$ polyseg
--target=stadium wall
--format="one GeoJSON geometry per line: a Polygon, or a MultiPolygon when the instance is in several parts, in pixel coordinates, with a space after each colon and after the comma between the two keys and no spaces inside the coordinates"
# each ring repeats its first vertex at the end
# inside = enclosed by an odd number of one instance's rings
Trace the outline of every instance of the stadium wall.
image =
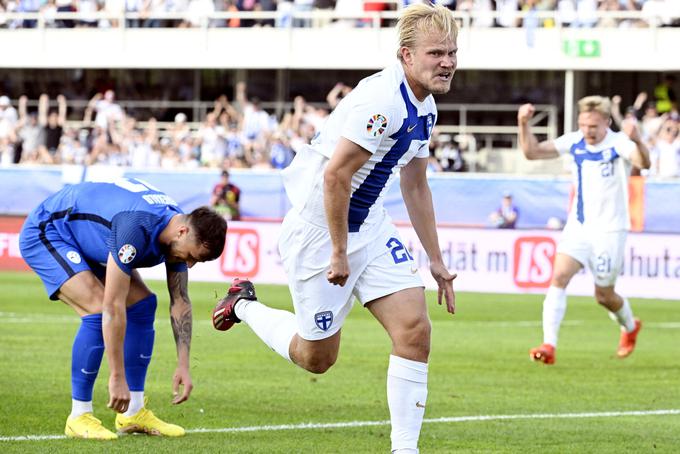
{"type": "MultiPolygon", "coordinates": [[[[2,66],[9,68],[146,68],[305,69],[373,69],[385,67],[395,61],[396,33],[394,28],[259,28],[221,28],[145,29],[133,28],[91,29],[87,28],[0,29],[0,46],[3,50],[2,66]]],[[[680,59],[671,57],[677,54],[678,28],[641,28],[462,28],[459,37],[459,68],[487,70],[582,70],[623,71],[680,71],[680,59]]]]}
{"type": "MultiPolygon", "coordinates": [[[[476,174],[439,174],[429,176],[438,221],[442,226],[473,227],[487,227],[489,214],[498,208],[504,192],[510,191],[520,212],[517,227],[523,229],[543,229],[552,217],[565,221],[572,194],[571,180],[565,176],[553,177],[476,174]]],[[[185,212],[208,203],[212,189],[219,179],[218,170],[202,169],[191,171],[145,171],[119,167],[95,166],[52,166],[38,167],[17,166],[9,168],[0,168],[0,193],[10,195],[0,199],[0,215],[25,215],[41,201],[67,184],[83,181],[109,181],[118,177],[140,178],[170,195],[185,212]]],[[[680,198],[680,181],[670,181],[634,179],[630,184],[632,225],[634,230],[650,233],[680,233],[680,210],[677,202],[680,198]]],[[[290,207],[278,171],[232,170],[231,181],[242,189],[241,207],[243,216],[250,219],[281,219],[290,207]]],[[[408,217],[398,186],[394,184],[386,195],[385,206],[395,221],[408,222],[408,217]]]]}
{"type": "MultiPolygon", "coordinates": [[[[439,227],[439,241],[445,263],[449,269],[459,274],[454,287],[459,291],[510,293],[544,293],[549,284],[553,271],[553,261],[559,232],[532,230],[500,230],[439,227]]],[[[286,284],[286,276],[276,247],[281,224],[269,222],[231,222],[223,255],[213,262],[199,263],[190,269],[190,279],[200,281],[229,282],[235,277],[249,278],[258,283],[286,284]]],[[[620,292],[628,297],[677,299],[677,289],[680,284],[680,240],[674,235],[632,234],[628,237],[621,278],[616,285],[620,292]]],[[[22,218],[0,218],[0,270],[28,270],[19,253],[18,238],[22,218]]],[[[400,235],[413,256],[420,274],[428,288],[436,290],[436,284],[429,272],[427,257],[412,228],[399,227],[400,235]]],[[[590,274],[582,271],[570,282],[569,293],[577,295],[591,295],[594,289],[590,274]]],[[[165,280],[166,272],[164,266],[160,265],[153,268],[139,270],[144,278],[155,280],[165,280]]]]}

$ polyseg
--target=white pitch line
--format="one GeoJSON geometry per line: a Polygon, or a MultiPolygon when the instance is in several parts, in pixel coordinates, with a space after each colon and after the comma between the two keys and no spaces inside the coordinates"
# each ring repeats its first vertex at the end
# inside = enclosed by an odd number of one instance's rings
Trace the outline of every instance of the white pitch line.
{"type": "MultiPolygon", "coordinates": [[[[680,415],[680,409],[667,409],[663,410],[594,412],[572,413],[523,414],[507,415],[487,415],[429,418],[424,418],[423,423],[451,423],[484,421],[509,420],[556,419],[603,418],[638,416],[651,416],[680,415]]],[[[385,420],[381,421],[356,421],[329,423],[309,423],[278,425],[251,426],[224,428],[206,428],[188,429],[186,433],[224,433],[257,432],[318,429],[351,428],[374,426],[385,426],[390,425],[390,421],[385,420]]],[[[28,435],[24,436],[0,436],[0,442],[59,440],[68,438],[63,435],[28,435]]]]}

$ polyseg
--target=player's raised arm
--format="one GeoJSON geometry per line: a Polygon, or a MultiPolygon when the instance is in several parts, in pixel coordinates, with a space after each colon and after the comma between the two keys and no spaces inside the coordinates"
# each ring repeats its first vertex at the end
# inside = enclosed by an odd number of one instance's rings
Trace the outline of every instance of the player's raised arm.
{"type": "Polygon", "coordinates": [[[126,328],[126,300],[130,285],[130,276],[121,270],[111,254],[109,254],[106,270],[106,282],[104,290],[102,321],[102,327],[105,349],[110,370],[109,387],[109,394],[110,398],[107,406],[117,412],[122,413],[127,410],[130,400],[130,393],[126,379],[124,363],[124,343],[126,328]]]}
{"type": "Polygon", "coordinates": [[[170,299],[170,315],[172,328],[177,350],[178,364],[173,377],[173,404],[178,404],[186,401],[189,397],[193,387],[189,369],[190,359],[190,349],[192,334],[192,308],[188,293],[188,271],[174,271],[168,267],[167,272],[167,282],[170,299]]]}
{"type": "Polygon", "coordinates": [[[550,159],[559,157],[559,152],[551,141],[547,141],[539,142],[535,136],[531,131],[530,121],[535,112],[535,107],[531,104],[523,104],[518,110],[518,139],[520,148],[523,152],[526,158],[530,160],[541,159],[550,159]]]}
{"type": "Polygon", "coordinates": [[[412,224],[420,241],[424,248],[430,261],[430,270],[438,286],[438,302],[441,306],[443,295],[446,302],[448,312],[455,313],[455,294],[451,282],[456,278],[456,274],[451,274],[444,265],[439,244],[431,192],[426,178],[427,158],[415,158],[401,170],[401,191],[412,224]]]}
{"type": "Polygon", "coordinates": [[[332,253],[330,263],[330,268],[327,274],[328,281],[333,284],[343,286],[347,280],[350,271],[347,255],[348,215],[352,176],[370,157],[370,153],[360,146],[342,136],[338,142],[335,152],[324,172],[324,204],[332,245],[332,253]]]}

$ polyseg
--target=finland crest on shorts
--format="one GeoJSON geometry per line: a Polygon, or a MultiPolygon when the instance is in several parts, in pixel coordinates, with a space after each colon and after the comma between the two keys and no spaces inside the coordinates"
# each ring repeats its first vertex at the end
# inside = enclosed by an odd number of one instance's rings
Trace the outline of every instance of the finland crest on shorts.
{"type": "Polygon", "coordinates": [[[315,317],[315,323],[318,328],[326,332],[331,326],[333,321],[333,315],[332,311],[322,311],[324,312],[319,312],[315,314],[314,319],[315,317]]]}

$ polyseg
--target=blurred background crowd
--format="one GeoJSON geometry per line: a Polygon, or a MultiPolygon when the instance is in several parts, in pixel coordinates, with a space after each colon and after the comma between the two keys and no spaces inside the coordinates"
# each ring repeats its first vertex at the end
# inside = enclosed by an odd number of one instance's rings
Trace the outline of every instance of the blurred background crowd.
{"type": "MultiPolygon", "coordinates": [[[[34,28],[41,21],[47,27],[95,27],[106,28],[124,25],[128,27],[247,27],[258,26],[296,27],[343,26],[356,27],[376,25],[373,19],[362,15],[368,12],[391,11],[397,10],[416,0],[0,0],[0,28],[34,28]],[[215,13],[269,13],[262,16],[226,16],[207,18],[215,13]],[[32,13],[31,18],[9,17],[1,13],[32,13]],[[58,13],[77,13],[66,18],[59,17],[58,13]],[[328,12],[339,16],[333,18],[328,12]]],[[[679,26],[680,4],[677,0],[436,0],[452,10],[472,14],[472,26],[485,27],[511,27],[524,26],[553,27],[557,25],[577,27],[624,27],[679,26]],[[623,13],[636,11],[641,14],[628,17],[597,14],[601,12],[623,13]],[[534,17],[535,12],[554,13],[547,16],[534,17]]],[[[386,20],[377,22],[387,27],[392,21],[386,20]]]]}
{"type": "MultiPolygon", "coordinates": [[[[330,112],[352,88],[339,82],[328,92],[326,105],[310,104],[300,95],[292,99],[292,107],[279,116],[264,109],[256,96],[248,97],[246,83],[241,82],[236,85],[233,101],[223,95],[219,96],[200,122],[190,123],[185,112],[177,112],[171,121],[158,121],[154,118],[137,118],[125,111],[117,101],[113,90],[109,89],[92,97],[80,117],[78,109],[71,109],[67,98],[61,94],[51,101],[46,93],[39,97],[36,108],[28,108],[29,100],[24,96],[19,97],[15,104],[5,95],[0,96],[0,164],[74,164],[128,166],[134,168],[192,169],[201,167],[226,169],[231,168],[282,169],[289,164],[297,151],[314,137],[330,112]]],[[[647,176],[680,177],[680,149],[678,103],[674,88],[675,78],[669,74],[651,93],[641,92],[632,106],[621,106],[621,96],[613,96],[613,129],[620,129],[624,121],[635,121],[650,149],[653,164],[647,176]]],[[[431,142],[430,171],[462,172],[468,170],[467,159],[476,146],[474,135],[434,134],[431,142]]]]}

